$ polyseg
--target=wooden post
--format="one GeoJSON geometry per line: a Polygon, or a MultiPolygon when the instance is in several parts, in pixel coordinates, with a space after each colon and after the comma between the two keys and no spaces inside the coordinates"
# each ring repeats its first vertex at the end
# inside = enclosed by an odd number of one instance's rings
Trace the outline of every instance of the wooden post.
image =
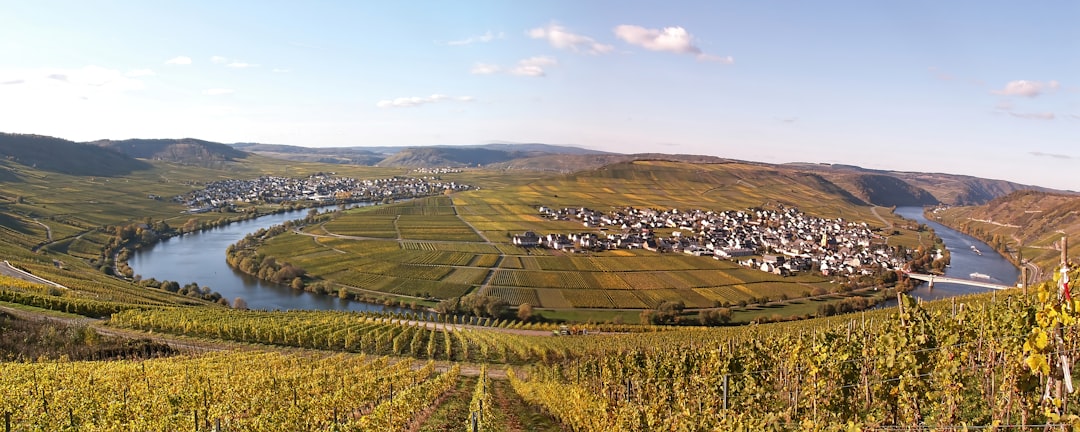
{"type": "Polygon", "coordinates": [[[7,432],[11,432],[11,413],[6,411],[4,414],[4,431],[7,432]]]}
{"type": "Polygon", "coordinates": [[[725,412],[728,408],[728,389],[729,375],[725,374],[723,377],[723,402],[722,407],[725,412]]]}

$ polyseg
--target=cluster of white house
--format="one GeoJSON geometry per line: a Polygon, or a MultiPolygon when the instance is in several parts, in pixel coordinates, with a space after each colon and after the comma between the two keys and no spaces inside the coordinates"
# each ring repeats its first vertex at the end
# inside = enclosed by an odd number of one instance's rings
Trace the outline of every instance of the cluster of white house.
{"type": "Polygon", "coordinates": [[[730,259],[742,265],[781,275],[814,270],[826,275],[866,275],[903,268],[912,252],[902,247],[892,248],[865,223],[846,222],[842,218],[826,219],[809,216],[794,208],[781,208],[777,210],[753,209],[742,211],[666,210],[626,208],[606,213],[584,208],[558,210],[539,206],[540,214],[553,220],[580,221],[584,227],[599,230],[585,233],[540,235],[530,232],[514,236],[513,243],[525,247],[544,247],[572,252],[640,248],[661,252],[679,252],[700,256],[712,256],[718,259],[730,259]],[[663,237],[657,235],[658,230],[670,231],[670,235],[663,237]]]}
{"type": "Polygon", "coordinates": [[[240,203],[263,202],[271,203],[307,200],[322,201],[375,201],[387,198],[396,198],[425,196],[441,193],[448,189],[456,191],[469,190],[470,186],[450,181],[444,181],[434,178],[397,177],[365,180],[321,174],[317,174],[304,178],[294,178],[267,176],[249,180],[227,180],[217,181],[207,184],[205,188],[174,197],[175,201],[186,204],[194,211],[211,209],[240,203]]]}
{"type": "Polygon", "coordinates": [[[442,174],[461,173],[464,171],[459,168],[443,167],[439,168],[427,167],[420,167],[411,171],[415,173],[430,174],[442,174]]]}

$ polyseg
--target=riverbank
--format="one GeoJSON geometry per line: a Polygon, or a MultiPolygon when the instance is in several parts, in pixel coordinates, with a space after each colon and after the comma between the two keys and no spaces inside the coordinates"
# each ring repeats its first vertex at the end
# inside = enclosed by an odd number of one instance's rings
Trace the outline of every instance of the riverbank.
{"type": "MultiPolygon", "coordinates": [[[[987,276],[986,281],[1004,285],[1015,285],[1020,273],[1019,269],[1008,259],[1000,253],[990,251],[995,250],[980,240],[926,217],[923,207],[899,207],[894,210],[895,214],[928,226],[941,238],[951,255],[950,265],[944,269],[945,276],[963,279],[970,279],[972,274],[979,273],[987,276]]],[[[936,283],[932,289],[926,284],[922,284],[907,294],[923,300],[930,300],[969,294],[986,292],[990,289],[949,283],[936,283]]]]}

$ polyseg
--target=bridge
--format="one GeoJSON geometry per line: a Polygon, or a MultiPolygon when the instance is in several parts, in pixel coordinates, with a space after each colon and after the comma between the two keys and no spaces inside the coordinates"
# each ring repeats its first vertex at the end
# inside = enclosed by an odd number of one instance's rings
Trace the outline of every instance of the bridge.
{"type": "Polygon", "coordinates": [[[935,282],[960,284],[980,287],[998,290],[1017,288],[1011,285],[1003,285],[975,280],[949,277],[936,275],[915,273],[906,273],[909,278],[925,281],[929,283],[930,288],[932,288],[935,282]]]}

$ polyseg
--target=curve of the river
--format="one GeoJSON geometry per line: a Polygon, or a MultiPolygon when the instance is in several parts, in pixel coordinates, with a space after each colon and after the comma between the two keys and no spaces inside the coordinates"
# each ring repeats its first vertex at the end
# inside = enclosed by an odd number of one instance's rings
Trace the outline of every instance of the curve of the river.
{"type": "MultiPolygon", "coordinates": [[[[943,240],[946,247],[951,253],[951,263],[945,272],[946,276],[964,279],[971,279],[970,274],[977,273],[988,275],[989,279],[980,280],[1003,285],[1015,285],[1019,279],[1020,271],[1014,265],[985,243],[934,221],[928,219],[924,216],[922,207],[899,207],[895,210],[896,214],[929,226],[943,240]],[[973,245],[982,255],[972,250],[973,245]]],[[[908,294],[926,300],[937,299],[960,295],[987,292],[992,289],[958,284],[935,282],[933,290],[926,284],[922,284],[908,294]]]]}
{"type": "MultiPolygon", "coordinates": [[[[387,308],[381,305],[345,300],[332,296],[291,289],[284,285],[263,281],[234,269],[226,263],[225,254],[227,247],[252,232],[306,216],[310,209],[303,209],[283,213],[268,215],[186,235],[170,238],[135,252],[129,259],[129,264],[135,272],[145,278],[176,281],[183,285],[195,281],[202,287],[208,287],[231,301],[238,297],[243,298],[251,309],[367,311],[402,311],[397,308],[387,308]]],[[[336,208],[336,205],[319,208],[323,210],[336,208]]],[[[371,204],[361,203],[352,206],[362,206],[371,204]]]]}
{"type": "MultiPolygon", "coordinates": [[[[218,292],[228,299],[243,298],[250,308],[271,310],[280,309],[371,311],[398,310],[380,305],[344,300],[328,295],[319,295],[260,280],[233,269],[225,261],[225,249],[251,232],[304,217],[310,209],[289,212],[264,216],[178,237],[170,238],[135,252],[129,259],[129,265],[142,277],[176,281],[182,284],[194,282],[218,292]]],[[[922,207],[898,207],[895,214],[929,225],[943,239],[952,256],[950,267],[946,269],[946,276],[969,279],[972,272],[989,275],[989,281],[1005,285],[1014,285],[1019,276],[1019,270],[1003,257],[983,242],[925,218],[922,207]],[[982,254],[976,254],[970,247],[975,246],[982,254]]],[[[909,294],[915,297],[927,300],[989,291],[985,288],[938,282],[932,290],[924,283],[909,294]]]]}

